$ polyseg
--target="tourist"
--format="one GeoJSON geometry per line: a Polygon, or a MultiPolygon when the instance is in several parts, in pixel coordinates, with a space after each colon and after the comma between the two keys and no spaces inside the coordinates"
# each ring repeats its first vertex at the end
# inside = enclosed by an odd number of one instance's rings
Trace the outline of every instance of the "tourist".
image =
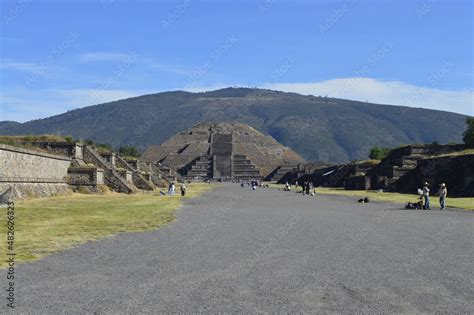
{"type": "Polygon", "coordinates": [[[305,194],[306,186],[307,182],[302,182],[301,184],[303,197],[305,194]]]}
{"type": "Polygon", "coordinates": [[[307,181],[305,185],[305,194],[308,195],[310,194],[310,183],[307,181]]]}
{"type": "Polygon", "coordinates": [[[439,201],[441,209],[439,210],[443,210],[445,209],[445,205],[447,194],[447,189],[445,183],[442,183],[438,192],[439,197],[439,201]]]}
{"type": "Polygon", "coordinates": [[[256,190],[258,183],[256,180],[252,180],[251,185],[253,190],[256,190]]]}
{"type": "Polygon", "coordinates": [[[430,201],[429,197],[430,191],[428,182],[425,182],[423,188],[424,206],[422,207],[426,210],[431,210],[430,207],[430,201]]]}
{"type": "Polygon", "coordinates": [[[174,196],[175,194],[175,185],[173,181],[169,186],[169,190],[168,193],[170,196],[174,196]]]}
{"type": "Polygon", "coordinates": [[[186,192],[186,187],[184,183],[182,183],[180,188],[181,194],[181,196],[185,196],[186,192]]]}

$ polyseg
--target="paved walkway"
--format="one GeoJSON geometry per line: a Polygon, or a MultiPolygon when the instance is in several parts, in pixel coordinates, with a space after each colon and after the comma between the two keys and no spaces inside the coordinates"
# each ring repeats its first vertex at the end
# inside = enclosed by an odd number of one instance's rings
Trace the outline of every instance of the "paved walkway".
{"type": "Polygon", "coordinates": [[[20,265],[17,269],[16,311],[24,313],[57,313],[206,312],[266,312],[404,312],[474,312],[474,270],[473,265],[474,213],[460,210],[438,211],[398,211],[397,206],[380,203],[360,204],[349,198],[324,196],[312,197],[269,189],[252,190],[233,184],[224,184],[215,190],[191,201],[181,209],[175,222],[155,232],[124,234],[100,241],[88,243],[32,263],[20,265]]]}

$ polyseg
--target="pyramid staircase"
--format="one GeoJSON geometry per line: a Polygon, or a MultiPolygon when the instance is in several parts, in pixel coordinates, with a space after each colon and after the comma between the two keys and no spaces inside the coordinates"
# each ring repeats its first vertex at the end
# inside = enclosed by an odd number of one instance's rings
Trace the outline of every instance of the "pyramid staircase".
{"type": "Polygon", "coordinates": [[[233,168],[232,166],[233,176],[231,176],[235,179],[261,179],[262,177],[259,171],[255,165],[244,155],[234,155],[233,158],[233,168]]]}
{"type": "Polygon", "coordinates": [[[208,155],[205,155],[200,157],[193,162],[192,162],[191,166],[186,173],[185,172],[184,178],[189,179],[199,179],[203,180],[207,179],[212,178],[212,174],[213,162],[212,157],[208,155]]]}
{"type": "Polygon", "coordinates": [[[264,179],[267,181],[278,182],[283,178],[290,173],[292,173],[298,170],[298,165],[296,164],[285,164],[279,166],[271,173],[264,179]]]}
{"type": "Polygon", "coordinates": [[[118,192],[127,193],[134,193],[138,190],[133,183],[129,182],[125,179],[123,177],[112,164],[106,161],[93,147],[87,145],[83,147],[83,158],[84,162],[93,164],[95,166],[104,170],[104,180],[105,184],[113,190],[118,192]]]}

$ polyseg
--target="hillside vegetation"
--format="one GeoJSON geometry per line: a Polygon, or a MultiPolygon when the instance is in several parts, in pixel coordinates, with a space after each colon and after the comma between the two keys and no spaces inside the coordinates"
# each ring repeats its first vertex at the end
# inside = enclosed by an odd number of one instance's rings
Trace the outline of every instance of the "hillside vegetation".
{"type": "Polygon", "coordinates": [[[460,142],[465,128],[465,116],[458,114],[432,110],[397,106],[380,105],[362,102],[311,96],[267,90],[240,88],[229,88],[210,92],[196,93],[177,91],[147,95],[83,108],[48,118],[20,124],[11,122],[0,122],[0,134],[55,134],[70,135],[77,139],[91,139],[100,143],[109,143],[117,148],[123,145],[132,145],[143,149],[152,144],[159,144],[171,136],[200,122],[239,122],[244,123],[272,136],[282,144],[291,148],[308,160],[336,162],[367,158],[372,147],[388,148],[411,143],[431,143],[435,141],[441,143],[460,142]]]}

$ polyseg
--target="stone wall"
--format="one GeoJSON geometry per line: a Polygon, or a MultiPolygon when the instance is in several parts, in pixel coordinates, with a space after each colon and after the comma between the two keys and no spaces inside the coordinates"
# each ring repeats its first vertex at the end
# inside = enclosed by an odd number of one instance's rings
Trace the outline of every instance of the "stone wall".
{"type": "Polygon", "coordinates": [[[27,149],[6,145],[0,144],[0,182],[25,182],[48,183],[66,183],[67,170],[71,163],[71,159],[63,156],[59,156],[27,149]]]}
{"type": "Polygon", "coordinates": [[[356,176],[351,176],[345,180],[344,186],[345,190],[366,190],[370,189],[370,177],[363,175],[354,175],[356,176]]]}
{"type": "Polygon", "coordinates": [[[7,201],[6,199],[11,200],[9,201],[16,200],[27,198],[38,197],[45,197],[59,195],[66,195],[72,192],[69,185],[65,183],[19,183],[21,182],[14,183],[0,182],[0,203],[7,201]]]}
{"type": "MultiPolygon", "coordinates": [[[[116,161],[116,157],[115,153],[111,152],[101,152],[100,154],[105,161],[106,161],[113,166],[116,166],[116,161]]],[[[119,166],[117,166],[117,167],[121,167],[119,166]]]]}
{"type": "Polygon", "coordinates": [[[95,167],[70,167],[68,170],[68,184],[75,186],[95,186],[104,184],[103,170],[95,167]]]}
{"type": "Polygon", "coordinates": [[[441,183],[446,183],[448,190],[448,196],[474,197],[474,154],[467,154],[469,155],[434,157],[436,158],[425,159],[419,162],[416,168],[404,176],[394,185],[393,190],[405,193],[416,193],[418,188],[422,187],[425,180],[429,183],[433,194],[437,192],[438,188],[441,183]]]}
{"type": "Polygon", "coordinates": [[[32,146],[37,147],[41,149],[46,150],[51,153],[77,159],[83,159],[83,145],[79,143],[75,142],[38,142],[34,141],[32,142],[17,142],[20,144],[32,146]]]}

